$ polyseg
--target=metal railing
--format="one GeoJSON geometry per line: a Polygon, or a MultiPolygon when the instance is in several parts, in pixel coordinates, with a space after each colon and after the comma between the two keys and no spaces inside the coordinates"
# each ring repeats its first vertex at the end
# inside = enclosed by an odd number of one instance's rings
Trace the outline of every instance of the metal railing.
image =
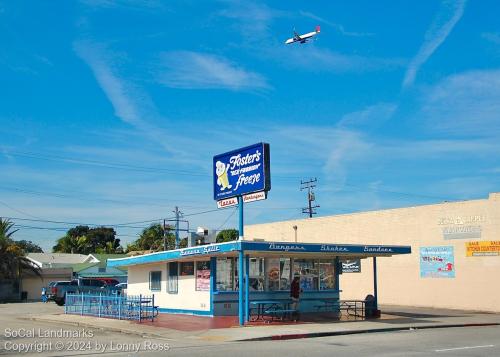
{"type": "Polygon", "coordinates": [[[109,318],[113,318],[121,320],[134,320],[138,321],[147,320],[153,321],[158,314],[157,307],[154,303],[154,295],[149,296],[143,295],[137,295],[133,296],[129,295],[125,296],[109,295],[103,294],[67,293],[65,301],[65,314],[75,314],[85,316],[91,316],[109,318]]]}

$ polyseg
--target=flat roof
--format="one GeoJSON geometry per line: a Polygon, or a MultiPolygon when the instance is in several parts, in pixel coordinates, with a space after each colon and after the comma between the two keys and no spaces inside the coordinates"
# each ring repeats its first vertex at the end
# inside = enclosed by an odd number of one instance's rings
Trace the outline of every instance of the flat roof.
{"type": "Polygon", "coordinates": [[[267,255],[276,255],[289,257],[309,257],[313,255],[317,257],[322,257],[343,256],[347,258],[361,258],[398,255],[411,253],[411,246],[368,245],[350,244],[308,243],[277,242],[271,241],[243,241],[237,241],[197,246],[193,247],[152,253],[138,256],[115,259],[108,259],[107,265],[113,267],[137,265],[179,260],[192,260],[203,257],[216,257],[231,256],[242,250],[246,253],[253,255],[261,253],[267,255]]]}

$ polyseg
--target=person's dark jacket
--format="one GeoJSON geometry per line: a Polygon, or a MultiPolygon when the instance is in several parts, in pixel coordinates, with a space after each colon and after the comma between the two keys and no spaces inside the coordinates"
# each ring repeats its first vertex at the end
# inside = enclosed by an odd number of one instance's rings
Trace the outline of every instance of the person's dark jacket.
{"type": "Polygon", "coordinates": [[[291,284],[290,296],[294,298],[298,299],[300,295],[300,284],[299,279],[294,279],[291,284]]]}

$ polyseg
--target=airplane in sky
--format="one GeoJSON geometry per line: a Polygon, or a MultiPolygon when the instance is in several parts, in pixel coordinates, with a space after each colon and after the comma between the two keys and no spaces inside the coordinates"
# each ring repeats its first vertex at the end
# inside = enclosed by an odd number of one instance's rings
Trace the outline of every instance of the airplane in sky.
{"type": "Polygon", "coordinates": [[[320,26],[316,26],[316,28],[314,32],[310,32],[302,35],[299,35],[295,30],[293,37],[285,41],[285,44],[292,44],[298,42],[302,44],[306,43],[308,40],[320,33],[320,26]]]}

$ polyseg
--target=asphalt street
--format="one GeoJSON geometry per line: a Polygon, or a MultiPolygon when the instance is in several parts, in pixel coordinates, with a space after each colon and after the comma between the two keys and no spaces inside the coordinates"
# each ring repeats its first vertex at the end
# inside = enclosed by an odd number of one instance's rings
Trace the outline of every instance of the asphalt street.
{"type": "MultiPolygon", "coordinates": [[[[27,309],[28,305],[18,304],[0,305],[0,355],[55,356],[68,356],[72,355],[93,356],[101,355],[118,356],[164,356],[170,354],[174,356],[250,356],[254,357],[277,356],[405,356],[500,356],[500,326],[488,327],[471,327],[417,330],[386,333],[375,333],[281,341],[251,342],[235,342],[199,341],[188,339],[177,340],[171,339],[145,338],[137,335],[78,327],[69,325],[27,320],[30,314],[38,312],[27,309]]],[[[51,304],[44,305],[37,304],[46,312],[57,312],[61,309],[51,304]]]]}

